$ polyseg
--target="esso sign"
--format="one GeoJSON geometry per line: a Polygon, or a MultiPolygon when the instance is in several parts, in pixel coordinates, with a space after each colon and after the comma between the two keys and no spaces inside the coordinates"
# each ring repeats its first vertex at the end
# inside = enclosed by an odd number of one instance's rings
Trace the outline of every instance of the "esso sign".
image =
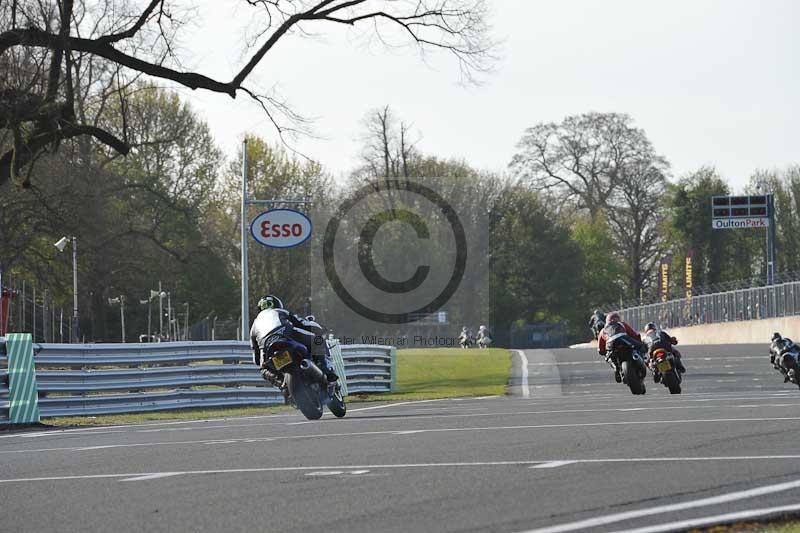
{"type": "Polygon", "coordinates": [[[302,244],[311,237],[312,229],[312,223],[303,213],[289,209],[273,209],[262,213],[253,220],[250,227],[251,233],[255,240],[266,246],[276,248],[289,248],[302,244]]]}

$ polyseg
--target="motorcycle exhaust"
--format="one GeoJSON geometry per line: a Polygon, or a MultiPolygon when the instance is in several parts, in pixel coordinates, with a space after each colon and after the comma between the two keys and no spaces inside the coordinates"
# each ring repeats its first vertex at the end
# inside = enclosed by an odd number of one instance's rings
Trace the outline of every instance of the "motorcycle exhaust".
{"type": "Polygon", "coordinates": [[[307,377],[311,380],[323,383],[325,382],[325,377],[321,369],[313,362],[307,359],[303,359],[300,363],[299,367],[307,377]]]}

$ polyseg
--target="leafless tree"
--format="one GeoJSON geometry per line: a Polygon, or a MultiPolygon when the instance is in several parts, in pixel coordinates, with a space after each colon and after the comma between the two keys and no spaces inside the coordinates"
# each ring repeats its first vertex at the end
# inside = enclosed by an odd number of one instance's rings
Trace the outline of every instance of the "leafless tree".
{"type": "Polygon", "coordinates": [[[566,204],[570,204],[589,213],[594,220],[603,211],[621,247],[609,253],[616,253],[629,267],[627,283],[632,294],[636,294],[646,281],[655,263],[662,240],[657,232],[664,208],[663,197],[669,165],[666,160],[657,154],[643,131],[633,126],[631,116],[614,113],[589,113],[565,118],[561,123],[543,123],[528,129],[517,146],[519,150],[511,162],[511,167],[520,179],[529,183],[535,190],[546,191],[566,204]]]}
{"type": "Polygon", "coordinates": [[[22,173],[43,152],[56,149],[65,140],[89,136],[108,148],[125,155],[131,148],[127,139],[111,133],[99,120],[89,121],[77,113],[75,103],[79,91],[98,90],[85,82],[86,63],[116,75],[94,78],[117,90],[121,100],[126,95],[118,89],[140,73],[187,87],[226,94],[233,98],[242,92],[256,101],[281,133],[298,124],[300,117],[280,99],[247,84],[254,70],[278,42],[292,35],[302,35],[322,23],[366,28],[389,46],[404,43],[417,46],[422,54],[431,49],[447,52],[455,58],[467,80],[488,68],[493,44],[488,37],[485,0],[244,0],[259,23],[248,56],[231,80],[224,81],[181,68],[181,58],[175,44],[181,28],[178,0],[3,0],[0,4],[0,70],[11,74],[0,82],[0,132],[3,151],[0,155],[0,184],[13,178],[26,187],[30,179],[22,173]]]}
{"type": "Polygon", "coordinates": [[[419,155],[416,150],[417,140],[412,139],[411,125],[403,121],[399,121],[388,105],[368,112],[363,121],[364,128],[363,147],[361,157],[364,163],[359,172],[373,178],[385,178],[408,177],[412,171],[413,159],[419,155]]]}

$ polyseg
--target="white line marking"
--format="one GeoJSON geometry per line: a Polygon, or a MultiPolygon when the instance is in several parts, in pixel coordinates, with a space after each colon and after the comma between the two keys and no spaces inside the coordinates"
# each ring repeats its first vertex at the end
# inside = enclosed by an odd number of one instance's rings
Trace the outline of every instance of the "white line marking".
{"type": "Polygon", "coordinates": [[[181,473],[177,472],[162,472],[158,473],[145,475],[127,478],[120,480],[121,482],[134,481],[142,481],[161,478],[165,477],[169,477],[181,475],[181,473]]]}
{"type": "Polygon", "coordinates": [[[452,398],[443,398],[441,399],[424,400],[414,401],[410,401],[387,404],[362,408],[352,409],[348,409],[349,413],[364,411],[387,408],[400,406],[407,405],[423,403],[438,402],[447,400],[452,398]]]}
{"type": "Polygon", "coordinates": [[[45,481],[77,480],[156,477],[162,474],[173,475],[244,474],[250,473],[328,471],[334,470],[342,472],[352,470],[403,469],[426,468],[452,468],[530,466],[559,462],[581,464],[623,463],[686,462],[710,462],[737,461],[778,460],[783,461],[800,459],[800,455],[765,455],[763,456],[722,456],[700,457],[657,457],[615,458],[560,460],[539,460],[427,463],[353,465],[321,466],[296,466],[226,469],[178,471],[79,475],[0,479],[0,484],[45,481]]]}
{"type": "Polygon", "coordinates": [[[719,515],[692,519],[676,522],[620,531],[615,533],[656,533],[681,530],[742,520],[772,515],[800,510],[800,504],[794,504],[776,507],[748,510],[719,515]]]}
{"type": "Polygon", "coordinates": [[[358,475],[365,474],[370,472],[370,470],[366,469],[362,469],[360,470],[356,470],[349,472],[349,474],[354,475],[358,475]]]}
{"type": "Polygon", "coordinates": [[[554,461],[540,464],[529,467],[532,469],[536,469],[555,468],[567,465],[573,464],[577,461],[567,460],[560,461],[554,461]]]}
{"type": "Polygon", "coordinates": [[[521,361],[521,390],[523,398],[529,398],[530,392],[528,380],[529,374],[528,365],[529,363],[527,358],[522,350],[515,350],[520,357],[521,361]]]}
{"type": "Polygon", "coordinates": [[[66,447],[12,450],[1,450],[0,454],[35,453],[43,453],[57,451],[80,451],[104,449],[186,445],[203,445],[224,443],[228,444],[262,442],[303,439],[343,437],[356,437],[390,435],[410,435],[428,433],[516,430],[553,429],[614,426],[710,423],[758,422],[800,421],[800,417],[761,417],[757,418],[728,418],[706,419],[670,420],[629,420],[609,422],[576,423],[568,424],[548,424],[504,426],[416,429],[399,431],[395,430],[316,434],[304,435],[288,435],[253,439],[249,438],[224,440],[168,441],[156,442],[119,444],[90,447],[66,447]]]}
{"type": "Polygon", "coordinates": [[[330,471],[321,471],[311,472],[304,475],[309,476],[315,476],[317,477],[322,476],[342,475],[345,472],[337,470],[332,470],[330,471]]]}
{"type": "Polygon", "coordinates": [[[759,487],[696,500],[623,512],[547,527],[528,530],[523,533],[559,533],[592,528],[643,517],[726,503],[734,501],[742,500],[790,490],[800,487],[800,480],[759,487]]]}

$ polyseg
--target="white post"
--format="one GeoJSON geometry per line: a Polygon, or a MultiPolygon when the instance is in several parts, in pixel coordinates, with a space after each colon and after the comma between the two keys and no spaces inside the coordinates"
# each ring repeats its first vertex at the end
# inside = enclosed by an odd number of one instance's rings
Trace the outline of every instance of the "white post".
{"type": "Polygon", "coordinates": [[[246,334],[249,330],[248,283],[248,252],[247,247],[248,241],[247,237],[248,225],[247,201],[248,197],[247,189],[248,169],[247,139],[245,137],[242,147],[242,191],[241,214],[241,317],[242,323],[240,340],[246,340],[246,334]]]}
{"type": "Polygon", "coordinates": [[[159,298],[159,341],[163,340],[163,300],[162,285],[160,280],[159,282],[158,296],[159,298]]]}
{"type": "Polygon", "coordinates": [[[170,340],[175,340],[173,336],[172,318],[171,301],[171,292],[167,291],[168,305],[168,329],[170,340]]]}
{"type": "Polygon", "coordinates": [[[124,310],[124,303],[125,299],[124,295],[120,295],[120,305],[121,317],[122,339],[122,343],[126,343],[125,319],[124,310]]]}
{"type": "Polygon", "coordinates": [[[77,240],[75,236],[72,236],[73,266],[73,320],[74,342],[80,342],[80,329],[79,325],[78,302],[77,273],[77,240]]]}

